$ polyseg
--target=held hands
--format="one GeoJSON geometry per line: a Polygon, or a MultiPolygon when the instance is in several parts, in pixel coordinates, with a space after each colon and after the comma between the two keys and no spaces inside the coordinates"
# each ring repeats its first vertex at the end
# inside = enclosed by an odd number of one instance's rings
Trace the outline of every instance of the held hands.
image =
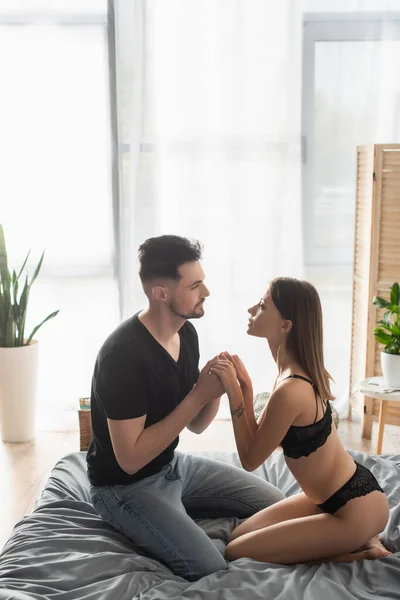
{"type": "Polygon", "coordinates": [[[210,371],[211,375],[217,375],[222,383],[224,390],[228,395],[238,389],[238,377],[233,361],[229,360],[225,355],[225,353],[221,353],[219,356],[217,361],[213,363],[210,367],[210,371]]]}
{"type": "Polygon", "coordinates": [[[203,405],[219,397],[226,392],[228,394],[238,389],[238,381],[241,388],[251,388],[251,379],[243,363],[238,355],[232,355],[227,352],[222,352],[217,356],[208,361],[201,371],[195,387],[197,397],[203,405]]]}
{"type": "Polygon", "coordinates": [[[249,375],[243,363],[238,355],[230,355],[227,351],[220,353],[220,357],[227,359],[231,362],[235,369],[236,370],[237,378],[242,388],[243,387],[251,387],[251,380],[249,375]]]}

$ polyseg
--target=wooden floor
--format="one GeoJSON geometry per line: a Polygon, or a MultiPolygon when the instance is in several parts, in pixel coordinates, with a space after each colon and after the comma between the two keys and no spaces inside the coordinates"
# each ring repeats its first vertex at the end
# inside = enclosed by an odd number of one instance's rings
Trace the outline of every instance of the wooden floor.
{"type": "MultiPolygon", "coordinates": [[[[2,486],[2,492],[0,496],[0,548],[2,548],[15,524],[25,515],[30,513],[56,461],[68,453],[79,450],[79,434],[77,428],[66,431],[38,431],[36,438],[33,442],[18,444],[0,443],[0,478],[2,486]]],[[[232,451],[236,449],[230,421],[217,420],[202,435],[197,436],[186,430],[182,432],[179,449],[184,451],[215,450],[232,451]]],[[[374,422],[372,440],[361,439],[360,424],[343,420],[339,426],[339,434],[346,449],[360,450],[373,454],[376,446],[377,426],[374,422]]],[[[385,427],[382,454],[400,454],[400,428],[388,425],[385,427]]]]}

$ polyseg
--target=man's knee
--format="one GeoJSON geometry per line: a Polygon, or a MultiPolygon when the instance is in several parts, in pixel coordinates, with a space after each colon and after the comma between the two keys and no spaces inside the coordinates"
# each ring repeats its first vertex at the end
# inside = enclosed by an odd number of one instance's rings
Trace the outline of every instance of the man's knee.
{"type": "Polygon", "coordinates": [[[181,576],[191,581],[196,581],[217,571],[223,570],[227,570],[227,563],[224,557],[218,552],[218,557],[213,552],[212,556],[204,556],[200,557],[196,560],[192,560],[190,565],[187,565],[186,575],[182,574],[181,576]]]}
{"type": "Polygon", "coordinates": [[[257,486],[257,498],[255,503],[257,508],[252,514],[279,502],[285,499],[285,494],[279,489],[272,484],[261,479],[259,486],[257,486]]]}
{"type": "Polygon", "coordinates": [[[268,506],[269,506],[285,499],[286,497],[284,493],[279,489],[273,485],[269,483],[269,491],[267,499],[268,503],[267,507],[268,506]]]}

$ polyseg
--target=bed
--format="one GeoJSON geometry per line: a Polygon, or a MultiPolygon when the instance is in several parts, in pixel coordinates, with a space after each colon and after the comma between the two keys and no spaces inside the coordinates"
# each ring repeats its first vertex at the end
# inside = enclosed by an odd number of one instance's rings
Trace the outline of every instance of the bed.
{"type": "MultiPolygon", "coordinates": [[[[0,600],[84,600],[129,600],[136,598],[143,600],[199,600],[203,598],[223,600],[247,600],[266,599],[287,600],[303,598],[312,600],[351,599],[400,599],[400,455],[370,456],[361,452],[350,452],[354,458],[371,469],[387,493],[390,505],[390,520],[381,538],[394,555],[384,559],[344,564],[327,564],[311,567],[303,565],[285,566],[262,563],[244,558],[230,564],[228,570],[220,571],[193,583],[174,575],[164,566],[140,553],[128,540],[100,520],[90,502],[86,473],[85,452],[76,452],[66,456],[57,463],[32,513],[17,524],[0,557],[0,600]]],[[[286,466],[282,454],[276,451],[255,473],[267,479],[284,491],[287,496],[298,492],[298,486],[286,466]]],[[[197,520],[222,551],[230,531],[238,522],[232,518],[197,520]]],[[[239,460],[235,453],[202,453],[227,463],[239,466],[239,460]]]]}

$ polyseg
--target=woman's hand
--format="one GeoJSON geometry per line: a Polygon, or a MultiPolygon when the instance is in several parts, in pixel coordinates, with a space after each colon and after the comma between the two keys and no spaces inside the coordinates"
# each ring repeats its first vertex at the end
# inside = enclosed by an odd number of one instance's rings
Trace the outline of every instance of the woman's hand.
{"type": "Polygon", "coordinates": [[[223,352],[218,356],[229,360],[235,369],[237,376],[237,378],[242,387],[250,387],[252,384],[250,377],[243,363],[238,355],[231,355],[227,352],[223,352]]]}
{"type": "Polygon", "coordinates": [[[210,372],[218,376],[221,381],[226,393],[230,394],[233,390],[234,391],[238,389],[238,380],[236,370],[232,362],[228,358],[224,358],[220,356],[217,362],[212,365],[210,369],[210,372]]]}

